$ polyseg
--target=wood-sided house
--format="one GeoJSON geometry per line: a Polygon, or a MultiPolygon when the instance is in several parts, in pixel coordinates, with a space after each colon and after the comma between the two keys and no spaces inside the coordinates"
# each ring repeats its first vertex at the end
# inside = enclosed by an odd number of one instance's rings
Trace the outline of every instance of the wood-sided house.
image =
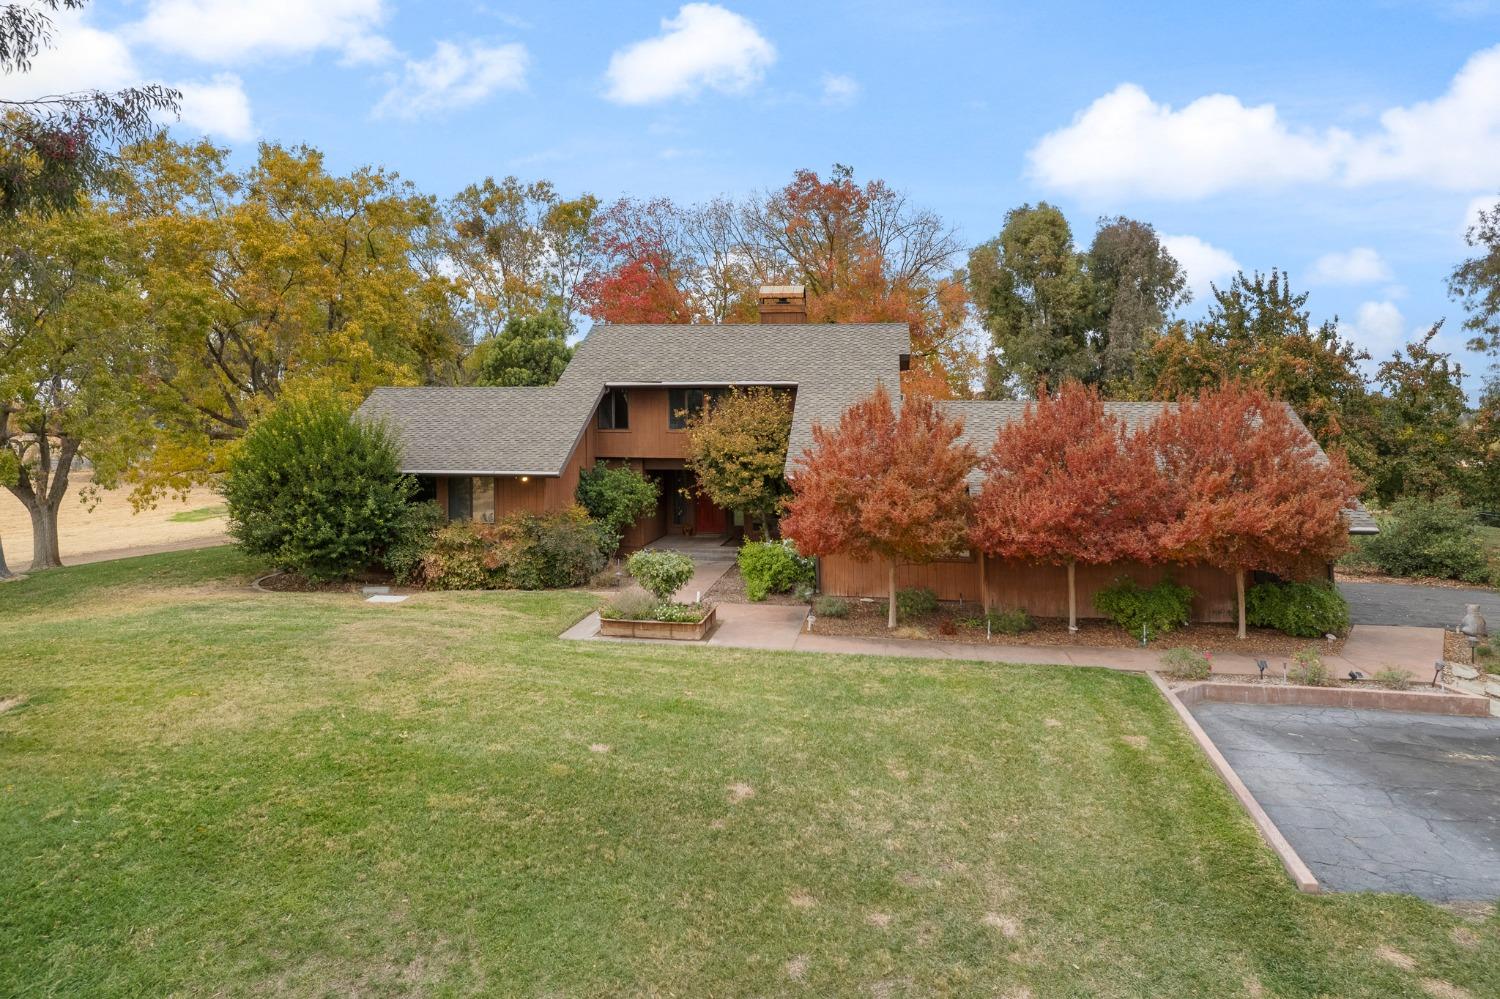
{"type": "MultiPolygon", "coordinates": [[[[670,534],[724,534],[736,530],[734,516],[698,493],[686,464],[685,413],[712,404],[716,395],[733,387],[770,386],[788,392],[794,404],[787,467],[811,444],[814,423],[835,424],[843,410],[882,383],[895,389],[911,353],[908,326],[895,323],[807,324],[803,290],[793,285],[762,288],[759,325],[595,325],[556,384],[545,387],[389,387],[376,389],[360,409],[360,417],[384,420],[403,447],[403,471],[415,476],[450,519],[490,522],[517,511],[546,512],[573,503],[580,473],[598,460],[626,463],[661,483],[661,503],[626,532],[625,547],[638,548],[670,534]]],[[[992,604],[1025,608],[1039,617],[1066,614],[1065,569],[1051,566],[1018,566],[987,559],[985,567],[992,604]]],[[[899,570],[899,586],[929,586],[943,599],[978,600],[982,589],[978,559],[965,556],[899,570]]],[[[885,596],[885,570],[844,556],[819,560],[822,591],[847,596],[885,596]]],[[[988,450],[1000,425],[1021,415],[1024,403],[957,400],[943,404],[964,420],[966,438],[980,453],[988,450]]],[[[1200,594],[1194,615],[1204,620],[1233,620],[1234,579],[1216,570],[1190,566],[1170,570],[1200,594]]],[[[1146,584],[1168,570],[1143,566],[1078,567],[1079,612],[1092,614],[1092,593],[1126,572],[1146,584]]],[[[1107,405],[1134,426],[1152,420],[1163,404],[1113,403],[1107,405]]],[[[1372,532],[1374,524],[1357,512],[1350,530],[1372,532]]]]}

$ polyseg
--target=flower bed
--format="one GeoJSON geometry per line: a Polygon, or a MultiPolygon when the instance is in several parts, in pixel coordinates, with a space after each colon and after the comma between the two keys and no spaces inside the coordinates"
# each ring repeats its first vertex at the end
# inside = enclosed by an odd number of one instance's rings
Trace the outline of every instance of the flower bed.
{"type": "Polygon", "coordinates": [[[716,625],[716,607],[711,606],[702,609],[702,616],[693,621],[661,620],[600,617],[600,634],[609,637],[642,638],[693,641],[702,640],[716,625]]]}

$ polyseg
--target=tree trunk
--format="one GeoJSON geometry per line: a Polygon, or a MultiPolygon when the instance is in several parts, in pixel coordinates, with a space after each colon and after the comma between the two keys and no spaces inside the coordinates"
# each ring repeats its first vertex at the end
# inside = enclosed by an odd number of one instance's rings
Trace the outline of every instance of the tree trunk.
{"type": "Polygon", "coordinates": [[[981,600],[983,611],[987,616],[990,610],[989,589],[988,585],[986,557],[984,552],[980,549],[978,557],[980,576],[981,600]]]}
{"type": "Polygon", "coordinates": [[[891,558],[888,568],[888,629],[895,629],[897,625],[897,568],[895,560],[891,558]]]}
{"type": "Polygon", "coordinates": [[[1076,620],[1076,596],[1075,573],[1076,563],[1070,559],[1067,565],[1068,589],[1069,622],[1068,629],[1071,634],[1078,631],[1076,620]]]}
{"type": "Polygon", "coordinates": [[[1247,639],[1246,622],[1245,593],[1245,573],[1244,569],[1237,569],[1236,574],[1237,600],[1238,628],[1238,638],[1242,640],[1247,639]]]}
{"type": "Polygon", "coordinates": [[[13,575],[9,569],[5,559],[3,544],[3,538],[0,538],[0,580],[11,578],[13,575]]]}
{"type": "Polygon", "coordinates": [[[58,543],[57,509],[42,499],[29,509],[33,535],[33,556],[31,566],[32,571],[61,567],[58,543]]]}

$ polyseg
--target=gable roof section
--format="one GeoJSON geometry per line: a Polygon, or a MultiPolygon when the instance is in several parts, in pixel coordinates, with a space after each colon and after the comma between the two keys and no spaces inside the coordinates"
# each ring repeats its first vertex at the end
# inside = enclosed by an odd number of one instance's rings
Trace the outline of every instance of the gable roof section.
{"type": "Polygon", "coordinates": [[[403,471],[425,474],[560,474],[587,427],[605,389],[611,385],[791,384],[797,387],[788,460],[811,444],[812,423],[835,423],[841,411],[883,382],[898,392],[901,358],[911,347],[906,324],[880,324],[600,325],[592,329],[555,385],[535,388],[376,388],[359,409],[360,418],[383,420],[395,433],[403,450],[403,471]]]}
{"type": "MultiPolygon", "coordinates": [[[[1028,403],[1020,401],[951,400],[939,404],[950,415],[964,419],[964,427],[961,440],[982,454],[991,448],[1001,427],[1023,416],[1028,403]]],[[[1104,406],[1106,413],[1120,418],[1128,430],[1134,432],[1150,425],[1163,413],[1176,406],[1173,402],[1106,402],[1104,406]]],[[[1349,533],[1359,535],[1379,533],[1378,523],[1365,507],[1356,501],[1348,513],[1349,533]]],[[[977,490],[982,483],[983,473],[977,468],[968,476],[971,488],[977,490]]],[[[1291,412],[1293,419],[1302,424],[1295,412],[1291,412]]],[[[1327,460],[1319,446],[1318,456],[1327,460]]]]}

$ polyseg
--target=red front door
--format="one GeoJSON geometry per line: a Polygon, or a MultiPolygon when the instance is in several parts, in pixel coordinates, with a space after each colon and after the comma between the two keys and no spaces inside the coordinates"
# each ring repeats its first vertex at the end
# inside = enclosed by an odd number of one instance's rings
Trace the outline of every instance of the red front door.
{"type": "Polygon", "coordinates": [[[701,493],[695,492],[694,501],[695,533],[700,534],[721,534],[726,532],[727,526],[726,512],[712,503],[709,498],[701,493]]]}

